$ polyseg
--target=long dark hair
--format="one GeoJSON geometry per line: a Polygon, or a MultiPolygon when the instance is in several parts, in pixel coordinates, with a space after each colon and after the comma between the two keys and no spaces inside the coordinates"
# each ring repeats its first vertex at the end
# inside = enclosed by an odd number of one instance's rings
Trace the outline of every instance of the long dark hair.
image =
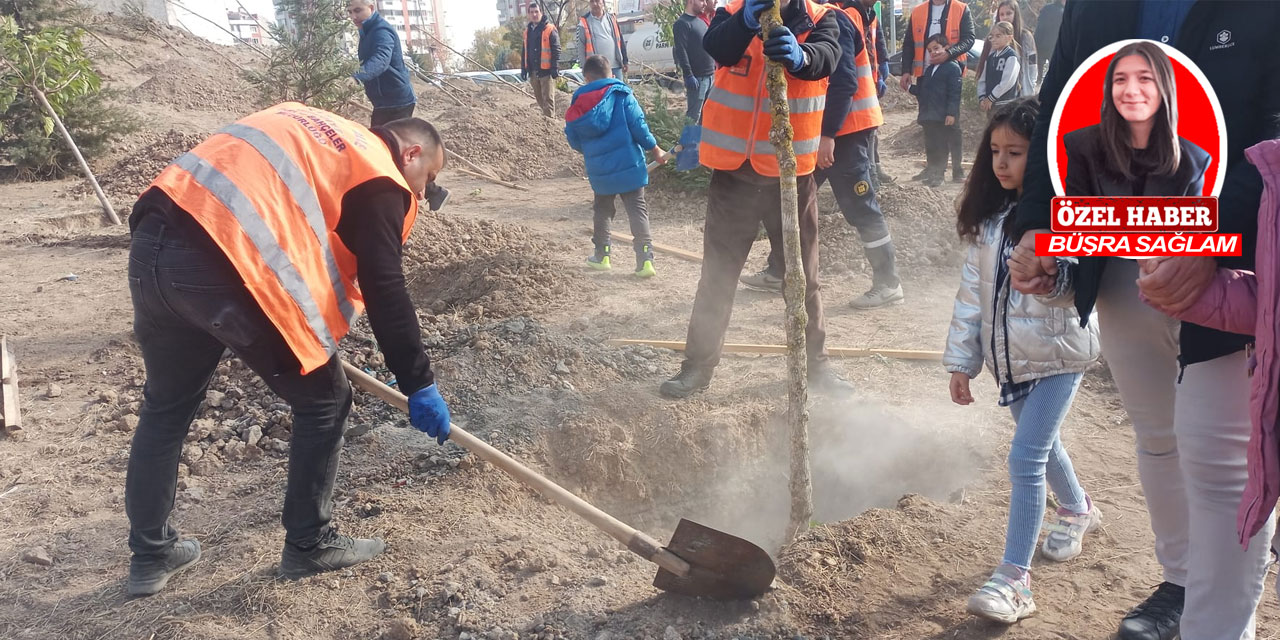
{"type": "Polygon", "coordinates": [[[1114,56],[1107,70],[1100,116],[1101,138],[1107,160],[1105,166],[1112,174],[1130,180],[1134,179],[1131,163],[1134,154],[1129,124],[1117,110],[1112,93],[1115,68],[1120,60],[1131,55],[1139,55],[1145,59],[1153,72],[1161,104],[1154,118],[1154,124],[1149,138],[1147,155],[1155,163],[1149,170],[1154,175],[1173,175],[1180,163],[1180,145],[1177,132],[1178,124],[1176,83],[1171,62],[1162,49],[1155,42],[1142,41],[1123,46],[1114,56]]]}
{"type": "Polygon", "coordinates": [[[1028,35],[1031,35],[1031,31],[1025,28],[1020,4],[1015,0],[1002,0],[997,6],[993,14],[992,18],[994,22],[999,22],[999,17],[1000,9],[1006,6],[1011,6],[1013,13],[1013,19],[1011,22],[1014,32],[1014,41],[1018,46],[1020,51],[1023,38],[1028,35]]]}
{"type": "MultiPolygon", "coordinates": [[[[1017,191],[1004,188],[994,174],[993,161],[990,147],[993,130],[1006,125],[1015,133],[1030,140],[1039,108],[1038,100],[1033,95],[1015,100],[996,108],[992,114],[979,145],[969,177],[964,187],[958,207],[956,228],[960,237],[971,242],[976,241],[984,223],[998,214],[1017,198],[1017,191]]],[[[1004,228],[1007,234],[1011,229],[1014,216],[1010,215],[1006,218],[1004,228]]]]}

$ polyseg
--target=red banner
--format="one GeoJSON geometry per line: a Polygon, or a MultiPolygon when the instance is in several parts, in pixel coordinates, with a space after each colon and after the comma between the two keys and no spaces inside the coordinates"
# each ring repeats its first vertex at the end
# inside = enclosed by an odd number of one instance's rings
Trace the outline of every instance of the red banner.
{"type": "Polygon", "coordinates": [[[1083,256],[1140,258],[1174,256],[1242,256],[1242,234],[1195,233],[1191,234],[1144,233],[1040,233],[1035,238],[1035,254],[1041,256],[1079,257],[1083,256]]]}
{"type": "Polygon", "coordinates": [[[1058,233],[1075,232],[1106,233],[1213,232],[1218,231],[1218,215],[1217,198],[1207,197],[1096,197],[1075,196],[1051,198],[1051,230],[1058,233]]]}

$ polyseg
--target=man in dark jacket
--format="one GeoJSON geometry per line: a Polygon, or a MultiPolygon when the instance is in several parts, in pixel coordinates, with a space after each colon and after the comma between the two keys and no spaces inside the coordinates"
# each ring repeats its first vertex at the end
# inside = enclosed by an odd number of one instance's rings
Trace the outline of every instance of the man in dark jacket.
{"type": "MultiPolygon", "coordinates": [[[[1097,303],[1102,321],[1102,347],[1136,433],[1139,471],[1165,580],[1154,595],[1127,616],[1120,629],[1121,640],[1167,640],[1180,634],[1185,638],[1240,638],[1253,636],[1253,613],[1261,594],[1271,526],[1252,539],[1246,552],[1236,536],[1236,515],[1247,475],[1246,444],[1249,438],[1247,359],[1242,351],[1251,338],[1174,321],[1138,301],[1138,266],[1131,260],[1082,257],[1075,283],[1075,302],[1085,322],[1097,303]]],[[[1184,52],[1203,72],[1221,104],[1227,133],[1226,178],[1219,198],[1220,232],[1244,234],[1243,257],[1178,257],[1162,260],[1155,272],[1143,276],[1143,291],[1155,304],[1178,311],[1198,299],[1219,266],[1252,270],[1257,215],[1262,187],[1259,171],[1242,157],[1244,148],[1280,135],[1280,78],[1270,63],[1275,24],[1280,24],[1280,3],[1239,1],[1158,2],[1073,0],[1066,5],[1057,45],[1040,92],[1041,108],[1028,155],[1023,194],[1016,213],[1016,232],[1023,233],[1019,251],[1033,247],[1035,233],[1049,228],[1052,188],[1047,155],[1050,120],[1065,84],[1078,65],[1102,47],[1121,40],[1143,38],[1163,42],[1184,52]]],[[[1011,269],[1013,286],[1024,293],[1041,293],[1054,270],[1043,257],[1029,269],[1011,269]]]]}
{"type": "Polygon", "coordinates": [[[1046,66],[1056,46],[1064,9],[1063,0],[1052,0],[1042,8],[1038,16],[1034,33],[1034,38],[1037,55],[1037,79],[1043,78],[1046,66]]]}
{"type": "Polygon", "coordinates": [[[359,30],[358,56],[361,66],[353,77],[362,84],[373,108],[370,126],[380,126],[394,120],[412,117],[415,108],[416,99],[404,61],[399,37],[393,26],[386,21],[375,9],[374,0],[351,0],[348,6],[348,15],[359,30]]]}
{"type": "Polygon", "coordinates": [[[704,102],[711,89],[716,62],[701,44],[708,29],[708,24],[702,20],[703,6],[708,0],[686,0],[686,10],[673,25],[673,60],[682,72],[687,100],[686,118],[695,124],[699,120],[704,102]]]}
{"type": "Polygon", "coordinates": [[[523,35],[522,62],[522,79],[530,81],[534,90],[535,98],[545,117],[555,117],[555,79],[559,77],[558,67],[561,49],[558,31],[542,12],[537,0],[528,3],[527,8],[528,23],[523,35]]]}
{"type": "Polygon", "coordinates": [[[802,261],[805,274],[806,339],[809,383],[822,392],[848,392],[852,387],[834,372],[827,357],[818,267],[818,237],[817,187],[814,176],[825,87],[819,82],[835,74],[841,55],[839,41],[841,29],[835,11],[823,11],[810,0],[785,0],[781,7],[782,26],[761,38],[759,15],[776,0],[747,0],[733,11],[718,9],[702,45],[722,67],[715,72],[715,86],[704,108],[699,160],[712,169],[704,234],[703,265],[689,326],[685,354],[680,373],[660,386],[662,396],[681,399],[709,387],[730,321],[737,282],[762,222],[769,233],[781,238],[781,196],[775,152],[762,133],[769,125],[764,79],[766,58],[784,64],[788,86],[804,96],[794,101],[804,109],[792,110],[791,121],[796,130],[797,183],[802,261]]]}

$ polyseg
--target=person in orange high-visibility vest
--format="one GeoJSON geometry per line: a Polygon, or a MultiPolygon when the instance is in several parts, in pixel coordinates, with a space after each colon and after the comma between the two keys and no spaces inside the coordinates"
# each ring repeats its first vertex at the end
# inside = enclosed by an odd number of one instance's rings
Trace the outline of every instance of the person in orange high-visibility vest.
{"type": "Polygon", "coordinates": [[[608,61],[613,77],[626,82],[626,75],[629,71],[629,61],[625,36],[621,33],[616,17],[607,11],[606,0],[588,0],[589,12],[579,17],[576,41],[579,61],[583,62],[592,55],[600,55],[608,61]]]}
{"type": "MultiPolygon", "coordinates": [[[[901,50],[901,62],[900,83],[902,90],[907,91],[913,80],[923,74],[926,66],[938,64],[954,59],[959,65],[963,75],[968,52],[976,42],[971,15],[968,5],[958,0],[928,0],[917,5],[912,11],[905,28],[901,50]],[[936,33],[943,33],[950,44],[942,55],[932,56],[925,51],[926,40],[936,33]]],[[[954,182],[963,182],[965,178],[962,167],[963,145],[962,127],[957,124],[949,130],[950,136],[948,144],[953,166],[952,178],[954,182]]]]}
{"type": "Polygon", "coordinates": [[[835,11],[810,0],[734,0],[717,12],[702,44],[719,64],[703,114],[699,157],[702,164],[712,169],[704,231],[703,266],[689,326],[684,362],[678,375],[660,385],[661,395],[681,399],[708,387],[719,357],[731,314],[736,285],[761,223],[772,236],[781,237],[782,216],[778,163],[769,137],[771,117],[765,79],[767,62],[773,59],[785,67],[796,160],[802,258],[806,279],[805,303],[808,316],[806,331],[810,382],[820,391],[852,390],[833,370],[827,358],[818,269],[818,219],[815,178],[826,98],[826,80],[839,70],[841,28],[835,11]],[[759,14],[775,2],[780,1],[783,24],[767,34],[760,34],[759,14]]]}
{"type": "Polygon", "coordinates": [[[284,447],[280,439],[289,439],[289,468],[282,520],[286,533],[279,574],[291,579],[350,566],[376,556],[386,547],[382,540],[341,536],[329,520],[344,426],[354,396],[338,356],[338,344],[363,308],[399,390],[409,396],[410,423],[443,443],[449,433],[449,410],[435,384],[401,266],[401,251],[416,218],[418,202],[446,163],[440,134],[426,121],[408,117],[371,129],[333,114],[296,103],[284,103],[250,115],[222,129],[167,166],[136,203],[129,221],[132,233],[128,277],[134,310],[134,329],[146,371],[145,391],[128,463],[125,498],[132,555],[126,589],[132,595],[152,595],[201,556],[198,541],[182,538],[170,523],[179,465],[219,465],[213,451],[189,453],[183,444],[225,350],[229,350],[292,408],[292,424],[246,435],[245,457],[284,447]]]}
{"type": "MultiPolygon", "coordinates": [[[[851,72],[832,74],[828,90],[818,157],[817,184],[828,182],[847,221],[858,229],[872,273],[872,287],[850,303],[854,309],[865,310],[903,302],[904,296],[895,265],[895,255],[889,230],[876,196],[876,187],[872,178],[871,140],[883,120],[874,80],[866,33],[865,14],[860,0],[849,0],[840,15],[842,56],[839,67],[851,67],[851,72]],[[853,83],[845,80],[852,75],[853,83]]],[[[742,277],[741,281],[747,288],[781,292],[785,268],[780,238],[770,234],[771,249],[766,268],[759,273],[742,277]]]]}
{"type": "Polygon", "coordinates": [[[535,0],[528,3],[527,8],[528,25],[523,32],[522,63],[522,79],[531,82],[537,103],[545,117],[555,117],[555,98],[556,94],[555,79],[559,77],[559,61],[561,50],[559,34],[556,28],[542,12],[539,3],[535,0]]]}

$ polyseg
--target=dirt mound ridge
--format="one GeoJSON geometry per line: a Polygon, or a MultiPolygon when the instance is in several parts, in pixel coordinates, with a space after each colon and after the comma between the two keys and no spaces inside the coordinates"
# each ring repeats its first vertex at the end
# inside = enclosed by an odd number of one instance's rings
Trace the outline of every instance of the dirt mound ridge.
{"type": "Polygon", "coordinates": [[[547,242],[527,229],[514,225],[431,214],[419,216],[416,228],[406,248],[406,275],[410,292],[418,308],[436,313],[461,312],[470,317],[507,317],[571,303],[579,297],[574,293],[582,279],[582,273],[557,269],[547,258],[572,250],[566,243],[547,242]]]}
{"type": "MultiPolygon", "coordinates": [[[[160,173],[172,161],[204,140],[208,134],[183,132],[171,129],[166,132],[158,134],[146,132],[135,135],[131,138],[132,149],[107,169],[98,173],[98,179],[101,187],[115,204],[125,207],[131,207],[134,201],[160,173]]],[[[85,193],[90,193],[87,186],[82,188],[85,193]]]]}
{"type": "MultiPolygon", "coordinates": [[[[959,265],[965,255],[964,248],[955,231],[955,217],[952,205],[946,196],[919,183],[901,181],[892,185],[884,185],[877,194],[892,234],[899,269],[950,268],[959,265]]],[[[851,271],[870,271],[857,230],[838,214],[820,216],[820,253],[824,270],[836,273],[851,271]]],[[[824,205],[823,211],[830,210],[824,205]]]]}
{"type": "Polygon", "coordinates": [[[211,68],[195,61],[180,59],[150,65],[141,69],[141,73],[152,73],[151,77],[128,93],[130,102],[162,104],[188,110],[213,111],[224,111],[240,115],[253,111],[257,94],[236,70],[221,66],[211,68]]]}
{"type": "Polygon", "coordinates": [[[448,146],[467,159],[492,169],[508,180],[536,179],[585,175],[581,156],[569,147],[563,131],[563,121],[542,117],[535,106],[493,105],[483,109],[455,107],[445,111],[435,120],[448,146]]]}

